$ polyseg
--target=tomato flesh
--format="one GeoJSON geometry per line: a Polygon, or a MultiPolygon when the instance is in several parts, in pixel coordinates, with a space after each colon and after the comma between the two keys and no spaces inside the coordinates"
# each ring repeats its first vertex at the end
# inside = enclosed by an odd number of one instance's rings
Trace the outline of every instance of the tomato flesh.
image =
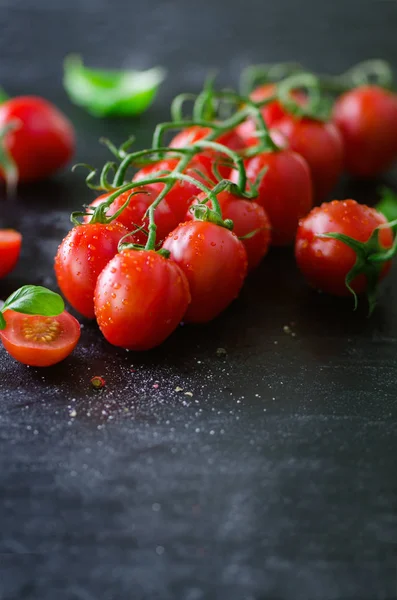
{"type": "Polygon", "coordinates": [[[14,120],[17,126],[15,130],[8,132],[5,138],[5,146],[17,166],[19,181],[30,181],[46,177],[67,163],[73,154],[75,143],[74,129],[70,121],[53,104],[42,98],[31,96],[23,96],[6,101],[0,106],[0,129],[14,120]]]}
{"type": "MultiPolygon", "coordinates": [[[[351,293],[345,285],[345,278],[356,262],[356,254],[354,250],[341,241],[329,238],[318,238],[319,234],[335,232],[344,234],[361,242],[366,242],[375,228],[387,222],[385,217],[373,208],[359,204],[353,200],[349,199],[342,201],[335,200],[313,209],[300,223],[296,238],[295,251],[296,260],[299,268],[310,285],[315,288],[336,296],[347,296],[351,293]]],[[[385,248],[389,248],[393,242],[393,235],[390,227],[381,228],[379,235],[380,244],[385,248]]],[[[367,285],[365,274],[360,274],[353,281],[351,286],[357,294],[365,292],[367,285]]],[[[391,261],[383,263],[379,278],[383,279],[391,267],[391,261]]]]}
{"type": "Polygon", "coordinates": [[[73,351],[80,337],[80,326],[77,320],[65,310],[61,315],[49,317],[45,316],[21,314],[8,309],[4,314],[6,322],[6,328],[0,331],[0,338],[7,352],[14,358],[24,364],[37,367],[44,367],[53,365],[63,360],[73,351]]]}
{"type": "Polygon", "coordinates": [[[153,251],[125,250],[113,258],[98,277],[95,293],[95,312],[98,324],[104,336],[111,344],[132,350],[148,350],[160,344],[176,329],[187,309],[190,299],[189,287],[184,273],[174,262],[153,251]]]}
{"type": "Polygon", "coordinates": [[[0,230],[0,278],[4,277],[14,269],[19,258],[22,241],[22,235],[17,231],[10,229],[0,230]]]}
{"type": "Polygon", "coordinates": [[[168,237],[162,247],[170,251],[170,258],[182,269],[186,276],[189,284],[192,299],[184,318],[185,322],[201,323],[210,321],[223,311],[239,294],[247,272],[247,254],[244,246],[234,233],[225,228],[210,222],[200,221],[193,221],[180,224],[168,237]]]}

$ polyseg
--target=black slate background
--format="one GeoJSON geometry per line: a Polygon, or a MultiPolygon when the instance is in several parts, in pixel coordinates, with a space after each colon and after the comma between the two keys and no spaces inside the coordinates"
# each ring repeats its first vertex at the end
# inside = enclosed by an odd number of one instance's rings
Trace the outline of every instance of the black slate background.
{"type": "MultiPolygon", "coordinates": [[[[396,597],[397,490],[396,311],[396,268],[387,281],[376,313],[368,321],[364,308],[353,314],[350,301],[339,301],[312,293],[299,278],[290,251],[273,251],[261,268],[251,276],[239,300],[215,322],[205,327],[183,327],[160,349],[141,356],[112,348],[102,340],[94,325],[84,321],[80,347],[66,362],[47,370],[25,369],[0,352],[0,600],[351,600],[391,600],[396,597]],[[89,388],[92,375],[104,375],[108,385],[100,394],[89,388]],[[218,347],[227,349],[227,357],[217,357],[218,347]],[[289,324],[296,337],[282,330],[289,324]]],[[[242,67],[253,62],[297,59],[316,70],[337,72],[366,57],[384,57],[397,66],[397,4],[391,0],[314,1],[270,0],[113,2],[109,0],[0,0],[0,82],[11,94],[40,93],[59,104],[73,120],[79,133],[77,159],[100,165],[108,156],[96,140],[106,134],[118,142],[134,131],[141,146],[148,144],[154,124],[168,118],[169,100],[180,91],[197,90],[210,67],[220,67],[220,84],[234,84],[242,67]],[[114,67],[125,65],[143,68],[163,63],[170,71],[154,108],[138,120],[96,121],[68,103],[61,86],[61,62],[67,52],[80,51],[91,65],[114,67]]],[[[0,283],[0,298],[27,281],[53,286],[52,261],[57,245],[68,228],[68,213],[92,198],[80,175],[64,172],[49,182],[21,189],[14,203],[0,199],[0,220],[24,232],[23,258],[14,274],[0,283]]],[[[345,182],[336,195],[373,202],[378,183],[345,182]]],[[[396,174],[388,174],[383,182],[397,186],[396,174]]]]}

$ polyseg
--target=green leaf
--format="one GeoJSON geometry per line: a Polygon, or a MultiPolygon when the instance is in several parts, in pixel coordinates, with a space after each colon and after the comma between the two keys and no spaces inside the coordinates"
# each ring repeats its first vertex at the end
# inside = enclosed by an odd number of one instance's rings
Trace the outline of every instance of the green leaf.
{"type": "Polygon", "coordinates": [[[391,189],[383,185],[379,190],[381,196],[381,200],[376,204],[375,208],[385,216],[388,221],[394,221],[397,217],[397,194],[391,189]]]}
{"type": "Polygon", "coordinates": [[[26,314],[48,316],[54,316],[58,315],[64,311],[64,302],[60,295],[45,288],[40,286],[27,285],[20,288],[8,297],[1,311],[2,312],[9,309],[21,313],[26,314]]]}
{"type": "Polygon", "coordinates": [[[65,58],[64,69],[64,86],[72,102],[84,108],[95,117],[114,116],[132,116],[140,114],[148,108],[154,99],[159,86],[165,78],[165,70],[160,67],[150,69],[146,71],[124,70],[105,70],[85,68],[79,56],[72,55],[65,58]]]}
{"type": "Polygon", "coordinates": [[[1,104],[10,98],[0,86],[0,104],[1,104]]]}
{"type": "Polygon", "coordinates": [[[0,312],[0,330],[4,330],[6,326],[6,322],[3,315],[1,311],[0,312]]]}

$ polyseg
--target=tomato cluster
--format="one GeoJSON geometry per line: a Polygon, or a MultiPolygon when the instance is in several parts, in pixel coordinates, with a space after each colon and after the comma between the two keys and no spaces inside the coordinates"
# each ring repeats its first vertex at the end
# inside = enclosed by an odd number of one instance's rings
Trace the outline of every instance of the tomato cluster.
{"type": "MultiPolygon", "coordinates": [[[[298,74],[293,79],[257,86],[249,97],[227,92],[204,91],[197,99],[192,118],[158,125],[151,149],[132,153],[112,147],[120,161],[112,182],[107,179],[114,163],[105,164],[97,189],[102,191],[81,214],[82,222],[73,216],[75,225],[61,243],[55,258],[55,271],[59,288],[72,307],[86,318],[95,318],[104,337],[113,345],[136,351],[147,350],[160,345],[181,323],[207,323],[219,315],[238,296],[248,273],[258,267],[271,246],[294,246],[297,265],[311,287],[337,296],[367,294],[371,311],[375,303],[377,284],[388,272],[397,247],[391,223],[377,209],[361,205],[352,199],[326,202],[344,170],[355,176],[374,177],[397,160],[397,95],[377,85],[363,85],[344,91],[326,115],[322,101],[298,74]],[[231,116],[221,121],[213,106],[234,98],[236,108],[231,116]],[[180,128],[167,147],[162,144],[163,135],[172,128],[180,128]],[[132,176],[126,176],[130,166],[135,169],[132,176]]],[[[25,329],[42,347],[54,341],[59,327],[50,319],[41,331],[38,321],[24,324],[25,329]]],[[[92,187],[91,172],[87,179],[92,187]]]]}

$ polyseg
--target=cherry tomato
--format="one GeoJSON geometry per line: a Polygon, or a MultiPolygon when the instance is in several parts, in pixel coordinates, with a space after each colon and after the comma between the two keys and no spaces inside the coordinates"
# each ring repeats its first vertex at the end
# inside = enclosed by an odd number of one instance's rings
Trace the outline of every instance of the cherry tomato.
{"type": "MultiPolygon", "coordinates": [[[[129,203],[120,214],[113,222],[118,222],[125,226],[129,231],[133,231],[142,226],[143,226],[147,232],[149,222],[145,214],[150,205],[155,201],[159,191],[156,187],[145,186],[136,190],[138,192],[131,196],[129,203]]],[[[166,199],[163,199],[155,210],[154,219],[157,229],[156,233],[157,243],[161,243],[165,238],[177,225],[178,221],[174,214],[169,207],[166,199]]],[[[106,212],[107,217],[113,216],[127,201],[133,190],[120,194],[113,202],[106,212]]],[[[147,236],[142,230],[131,236],[131,241],[137,244],[144,245],[147,240],[147,236]]],[[[95,199],[87,208],[90,212],[109,197],[110,192],[95,199]]],[[[87,224],[90,220],[90,215],[83,218],[87,224]]],[[[162,183],[158,185],[162,188],[162,183]]]]}
{"type": "Polygon", "coordinates": [[[118,251],[118,244],[122,237],[128,233],[127,229],[119,223],[104,224],[100,223],[84,224],[74,227],[63,240],[59,247],[55,260],[55,271],[59,287],[68,301],[79,313],[88,318],[94,318],[94,293],[97,277],[103,269],[118,251]]]}
{"type": "MultiPolygon", "coordinates": [[[[267,253],[269,248],[271,236],[270,229],[271,229],[270,222],[265,211],[260,205],[253,201],[247,200],[234,195],[228,191],[224,191],[216,195],[221,208],[223,219],[228,219],[232,220],[234,225],[233,232],[240,238],[246,249],[248,262],[248,271],[256,268],[267,253]],[[253,232],[252,237],[245,237],[253,232]]],[[[201,194],[192,204],[193,206],[201,201],[205,198],[205,194],[201,194]]],[[[193,212],[189,209],[186,216],[186,220],[193,220],[193,212]]]]}
{"type": "Polygon", "coordinates": [[[342,133],[345,150],[345,167],[353,175],[365,177],[373,177],[388,169],[397,158],[397,95],[375,85],[359,87],[342,95],[335,103],[333,117],[334,121],[342,133]]]}
{"type": "Polygon", "coordinates": [[[338,128],[331,122],[323,122],[308,118],[300,118],[286,117],[277,122],[276,128],[288,141],[290,149],[302,155],[309,165],[313,182],[314,196],[316,203],[327,197],[334,187],[342,173],[343,167],[343,140],[338,128]]]}
{"type": "Polygon", "coordinates": [[[18,260],[20,253],[22,241],[22,237],[20,233],[11,229],[0,229],[0,278],[4,277],[14,269],[18,260]]]}
{"type": "MultiPolygon", "coordinates": [[[[191,126],[179,132],[170,142],[170,147],[177,148],[182,148],[187,147],[202,139],[212,131],[208,128],[199,126],[191,126]]],[[[204,149],[200,159],[206,161],[207,171],[212,172],[212,165],[215,161],[219,161],[218,169],[220,174],[223,178],[228,178],[231,170],[229,166],[222,164],[222,159],[228,160],[227,155],[223,155],[212,149],[204,149]]],[[[245,147],[245,143],[240,137],[236,129],[233,129],[219,136],[215,141],[237,152],[241,150],[245,147]]]]}
{"type": "MultiPolygon", "coordinates": [[[[248,160],[246,164],[247,177],[251,182],[255,181],[262,170],[267,166],[267,170],[258,187],[258,196],[254,201],[264,208],[272,226],[271,237],[273,245],[286,245],[293,242],[300,218],[306,215],[312,207],[312,185],[309,167],[303,157],[296,153],[289,150],[282,150],[274,152],[262,153],[248,160]]],[[[237,172],[233,172],[232,181],[237,182],[237,172]]]]}
{"type": "Polygon", "coordinates": [[[6,323],[5,329],[0,331],[0,338],[7,352],[14,358],[24,364],[37,367],[44,367],[56,364],[64,359],[73,351],[80,337],[80,326],[77,320],[66,311],[57,316],[49,316],[29,315],[8,310],[3,313],[6,323]]]}
{"type": "Polygon", "coordinates": [[[0,130],[9,123],[15,122],[16,128],[6,134],[4,141],[6,151],[9,153],[16,165],[19,181],[29,181],[44,178],[50,175],[69,161],[74,151],[75,139],[73,126],[67,118],[53,104],[42,98],[31,96],[22,96],[7,101],[0,105],[0,130]]]}
{"type": "MultiPolygon", "coordinates": [[[[289,115],[287,111],[279,101],[275,100],[266,105],[261,108],[261,112],[267,126],[272,127],[276,125],[278,121],[289,115]]],[[[253,146],[258,143],[258,139],[255,135],[256,127],[255,119],[249,118],[236,128],[237,133],[247,146],[253,146]]],[[[277,89],[276,84],[271,83],[259,86],[250,94],[250,98],[256,102],[260,102],[276,94],[277,89]]],[[[292,98],[299,104],[304,105],[306,101],[306,95],[302,92],[298,90],[292,90],[292,98]]]]}
{"type": "Polygon", "coordinates": [[[125,250],[113,258],[99,275],[95,292],[95,312],[98,324],[104,336],[111,344],[132,350],[147,350],[159,345],[175,330],[185,313],[190,301],[190,295],[188,283],[182,270],[172,261],[153,251],[125,250]]]}
{"type": "Polygon", "coordinates": [[[223,311],[239,293],[244,281],[247,270],[247,255],[244,246],[234,233],[224,227],[206,221],[190,221],[179,225],[168,237],[163,247],[171,252],[170,258],[178,264],[185,274],[189,283],[192,299],[183,321],[197,323],[210,321],[223,311]]]}
{"type": "MultiPolygon", "coordinates": [[[[373,208],[359,204],[352,199],[341,201],[335,200],[329,203],[325,203],[313,209],[300,223],[296,238],[295,253],[298,266],[311,286],[315,288],[336,296],[348,296],[350,292],[345,284],[345,277],[353,267],[357,257],[355,251],[343,242],[335,239],[318,237],[319,234],[334,232],[344,234],[361,242],[366,242],[376,227],[387,222],[385,217],[373,208]]],[[[391,228],[387,227],[381,229],[379,235],[380,245],[388,249],[393,243],[393,236],[391,228]]],[[[358,294],[367,290],[367,280],[365,274],[360,274],[353,280],[351,287],[358,294]]],[[[391,261],[383,264],[379,276],[381,280],[390,269],[391,261]]]]}
{"type": "MultiPolygon", "coordinates": [[[[178,222],[182,221],[192,198],[201,192],[200,188],[193,184],[185,181],[179,181],[174,183],[173,187],[167,194],[165,199],[169,207],[175,216],[178,222]]],[[[216,181],[208,170],[208,157],[201,155],[197,155],[184,172],[185,174],[202,183],[209,185],[205,178],[209,178],[214,182],[216,181]],[[203,173],[204,177],[200,176],[199,172],[203,173]]],[[[159,171],[172,171],[178,164],[178,159],[165,159],[156,163],[145,166],[138,171],[134,176],[133,181],[138,181],[150,177],[155,177],[159,171]]],[[[151,188],[157,195],[163,188],[163,184],[159,183],[153,183],[144,187],[151,188]]]]}

